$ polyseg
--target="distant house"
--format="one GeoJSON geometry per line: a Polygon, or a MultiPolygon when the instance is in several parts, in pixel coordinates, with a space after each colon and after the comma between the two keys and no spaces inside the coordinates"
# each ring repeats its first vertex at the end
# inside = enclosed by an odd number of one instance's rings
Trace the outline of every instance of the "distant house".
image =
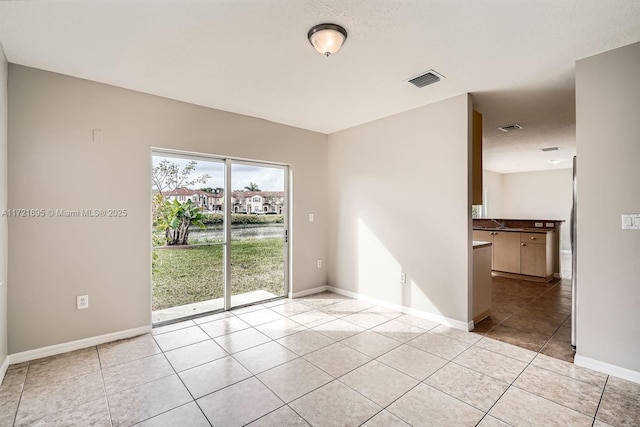
{"type": "Polygon", "coordinates": [[[215,212],[217,211],[222,212],[223,206],[223,195],[211,193],[199,190],[190,189],[185,187],[181,187],[171,192],[162,192],[163,196],[165,196],[167,200],[172,201],[177,200],[182,203],[191,200],[194,205],[200,207],[207,212],[215,212]]]}
{"type": "Polygon", "coordinates": [[[232,213],[272,213],[281,214],[284,206],[284,192],[272,191],[238,191],[232,193],[232,213]]]}
{"type": "MultiPolygon", "coordinates": [[[[238,191],[232,192],[231,199],[231,213],[272,213],[281,214],[284,206],[284,192],[272,191],[238,191]]],[[[194,205],[200,207],[206,212],[223,212],[224,202],[224,196],[222,192],[217,194],[181,187],[171,192],[163,192],[162,194],[170,201],[178,200],[180,202],[185,202],[190,199],[194,205]]]]}

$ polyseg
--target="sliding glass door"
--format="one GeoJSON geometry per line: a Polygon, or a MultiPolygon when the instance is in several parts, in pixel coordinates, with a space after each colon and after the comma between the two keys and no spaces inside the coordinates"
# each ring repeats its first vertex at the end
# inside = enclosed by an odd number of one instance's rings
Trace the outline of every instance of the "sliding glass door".
{"type": "Polygon", "coordinates": [[[286,167],[243,162],[230,162],[231,203],[233,207],[231,217],[231,226],[229,231],[230,275],[229,291],[231,308],[286,295],[286,249],[287,245],[286,216],[286,167]]]}
{"type": "Polygon", "coordinates": [[[153,323],[157,324],[200,315],[204,313],[237,307],[284,296],[287,292],[287,238],[288,168],[284,166],[162,151],[152,153],[152,209],[153,213],[152,248],[152,309],[153,323]]]}

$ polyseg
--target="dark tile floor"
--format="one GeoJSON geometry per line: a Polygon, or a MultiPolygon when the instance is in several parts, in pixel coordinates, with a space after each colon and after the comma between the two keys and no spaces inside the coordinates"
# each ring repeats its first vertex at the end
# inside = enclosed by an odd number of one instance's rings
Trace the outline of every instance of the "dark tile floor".
{"type": "Polygon", "coordinates": [[[493,300],[491,314],[488,318],[478,323],[473,332],[569,362],[573,362],[574,354],[571,347],[571,280],[570,276],[561,280],[556,279],[549,283],[540,283],[494,276],[492,280],[493,292],[493,300]]]}

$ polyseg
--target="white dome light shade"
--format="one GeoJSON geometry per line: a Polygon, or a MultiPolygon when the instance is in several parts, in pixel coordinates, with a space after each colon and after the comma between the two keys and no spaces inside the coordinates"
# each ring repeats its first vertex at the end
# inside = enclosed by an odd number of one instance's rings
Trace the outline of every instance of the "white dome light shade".
{"type": "Polygon", "coordinates": [[[310,42],[318,52],[328,57],[339,50],[344,43],[347,37],[347,31],[342,27],[335,24],[321,24],[315,26],[308,31],[308,38],[310,42]]]}

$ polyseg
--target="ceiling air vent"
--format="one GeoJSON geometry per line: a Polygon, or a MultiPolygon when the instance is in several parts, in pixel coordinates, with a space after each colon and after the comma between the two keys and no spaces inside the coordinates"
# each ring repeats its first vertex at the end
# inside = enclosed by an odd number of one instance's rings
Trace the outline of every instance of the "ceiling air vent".
{"type": "Polygon", "coordinates": [[[498,127],[498,129],[504,132],[508,132],[520,129],[522,129],[522,126],[518,124],[510,124],[512,125],[501,126],[503,127],[498,127]]]}
{"type": "Polygon", "coordinates": [[[559,151],[559,147],[550,147],[546,148],[541,148],[540,151],[545,152],[559,151]]]}
{"type": "Polygon", "coordinates": [[[412,78],[406,81],[412,84],[417,88],[421,88],[439,81],[443,78],[445,78],[444,76],[438,73],[433,70],[428,70],[428,71],[412,78]]]}

